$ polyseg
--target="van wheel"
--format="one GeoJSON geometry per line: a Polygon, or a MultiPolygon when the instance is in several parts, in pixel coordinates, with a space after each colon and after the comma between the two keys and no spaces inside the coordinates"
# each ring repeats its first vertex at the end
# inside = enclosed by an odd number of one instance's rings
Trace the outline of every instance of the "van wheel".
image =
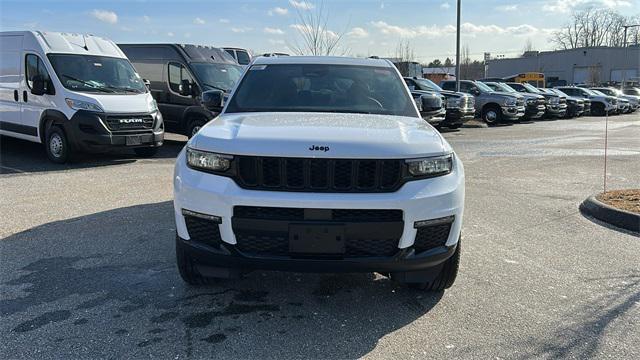
{"type": "Polygon", "coordinates": [[[51,162],[62,164],[70,160],[71,156],[71,150],[69,147],[66,135],[62,129],[58,126],[52,126],[46,131],[45,138],[45,144],[47,156],[51,162]]]}
{"type": "Polygon", "coordinates": [[[483,108],[482,115],[482,119],[489,125],[494,125],[501,121],[502,115],[501,110],[495,106],[491,106],[484,109],[483,108]]]}
{"type": "Polygon", "coordinates": [[[187,126],[185,135],[189,138],[193,137],[206,123],[207,122],[201,119],[194,119],[190,121],[189,122],[187,126]]]}
{"type": "Polygon", "coordinates": [[[176,258],[178,270],[180,275],[184,282],[194,286],[201,285],[205,285],[213,283],[215,279],[204,277],[199,273],[194,260],[189,256],[183,248],[180,238],[176,235],[176,258]]]}
{"type": "Polygon", "coordinates": [[[598,116],[605,116],[606,113],[604,104],[600,103],[594,103],[596,104],[592,104],[591,111],[591,115],[598,116]]]}
{"type": "Polygon", "coordinates": [[[408,283],[409,287],[416,289],[428,291],[441,291],[450,288],[454,283],[457,277],[459,267],[461,250],[461,239],[459,239],[455,252],[444,264],[439,274],[432,282],[418,283],[408,283]]]}
{"type": "Polygon", "coordinates": [[[155,147],[141,147],[139,148],[134,148],[134,151],[137,156],[145,158],[152,157],[157,154],[159,148],[155,147]]]}

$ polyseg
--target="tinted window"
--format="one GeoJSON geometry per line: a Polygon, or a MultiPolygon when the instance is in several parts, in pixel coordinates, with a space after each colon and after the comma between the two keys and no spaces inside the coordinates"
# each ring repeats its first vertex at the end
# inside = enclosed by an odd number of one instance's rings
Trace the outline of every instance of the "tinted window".
{"type": "Polygon", "coordinates": [[[235,55],[234,50],[229,49],[225,49],[225,53],[226,52],[230,55],[235,59],[235,55]]]}
{"type": "Polygon", "coordinates": [[[444,90],[448,90],[452,91],[455,90],[455,83],[453,82],[445,82],[441,84],[443,86],[441,86],[444,90]]]}
{"type": "Polygon", "coordinates": [[[169,85],[172,91],[179,93],[180,87],[182,80],[187,80],[193,83],[193,79],[188,72],[188,70],[181,64],[173,63],[169,63],[168,67],[169,79],[169,85]]]}
{"type": "Polygon", "coordinates": [[[46,81],[50,79],[50,78],[48,73],[42,60],[36,55],[32,54],[28,54],[26,57],[26,69],[25,74],[28,87],[32,89],[33,80],[34,75],[42,75],[46,81]]]}
{"type": "Polygon", "coordinates": [[[261,111],[278,112],[327,112],[384,114],[418,117],[412,98],[406,92],[405,84],[393,69],[381,67],[317,64],[275,64],[273,65],[253,65],[241,81],[225,112],[257,112],[261,111]]]}
{"type": "Polygon", "coordinates": [[[202,86],[219,90],[228,91],[233,87],[240,77],[242,73],[242,67],[234,64],[214,63],[191,63],[191,67],[202,86]]]}
{"type": "Polygon", "coordinates": [[[249,54],[245,51],[241,51],[240,50],[236,51],[237,55],[237,59],[238,63],[242,65],[246,65],[250,63],[250,58],[249,54]]]}

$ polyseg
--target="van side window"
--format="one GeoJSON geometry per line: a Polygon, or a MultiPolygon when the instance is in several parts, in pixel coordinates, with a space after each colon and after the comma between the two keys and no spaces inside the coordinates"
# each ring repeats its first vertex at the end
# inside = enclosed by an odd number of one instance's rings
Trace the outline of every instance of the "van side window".
{"type": "Polygon", "coordinates": [[[42,75],[46,81],[50,79],[48,72],[43,62],[37,55],[33,54],[26,54],[26,62],[25,75],[28,87],[31,89],[33,84],[33,77],[37,75],[42,75]]]}
{"type": "Polygon", "coordinates": [[[188,80],[193,83],[193,79],[187,70],[183,65],[176,63],[169,63],[168,69],[169,75],[169,86],[173,92],[179,93],[179,87],[182,80],[188,80]]]}

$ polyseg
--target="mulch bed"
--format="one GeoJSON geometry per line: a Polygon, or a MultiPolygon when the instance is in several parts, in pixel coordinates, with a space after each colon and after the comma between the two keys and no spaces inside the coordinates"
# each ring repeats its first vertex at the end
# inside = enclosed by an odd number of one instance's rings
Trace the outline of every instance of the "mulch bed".
{"type": "Polygon", "coordinates": [[[603,194],[596,195],[596,199],[608,205],[616,208],[634,213],[640,214],[640,189],[631,189],[627,190],[619,190],[609,191],[603,194]]]}

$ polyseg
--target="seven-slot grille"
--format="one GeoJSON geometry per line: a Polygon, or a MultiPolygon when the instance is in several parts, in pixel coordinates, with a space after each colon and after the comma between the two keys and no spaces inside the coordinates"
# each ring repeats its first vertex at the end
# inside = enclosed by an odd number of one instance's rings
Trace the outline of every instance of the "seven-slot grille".
{"type": "Polygon", "coordinates": [[[387,160],[295,158],[236,156],[234,160],[235,172],[235,179],[239,186],[248,189],[261,189],[275,191],[329,192],[392,192],[396,190],[402,185],[404,165],[402,160],[395,159],[387,160]]]}
{"type": "Polygon", "coordinates": [[[136,130],[153,129],[154,118],[150,115],[109,115],[105,117],[105,122],[108,128],[113,131],[136,130]]]}
{"type": "Polygon", "coordinates": [[[525,104],[525,100],[521,98],[518,98],[516,101],[516,106],[519,107],[524,106],[525,104]]]}

